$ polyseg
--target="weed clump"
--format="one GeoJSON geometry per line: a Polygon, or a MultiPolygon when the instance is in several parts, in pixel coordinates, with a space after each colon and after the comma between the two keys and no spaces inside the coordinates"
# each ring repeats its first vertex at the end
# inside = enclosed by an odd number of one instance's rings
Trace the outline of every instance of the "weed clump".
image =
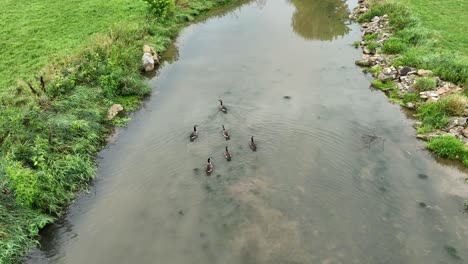
{"type": "Polygon", "coordinates": [[[402,52],[406,50],[407,48],[407,44],[400,39],[398,38],[390,38],[384,42],[383,45],[382,52],[388,54],[397,54],[402,52]]]}
{"type": "Polygon", "coordinates": [[[428,149],[432,150],[435,154],[441,157],[450,159],[454,160],[458,159],[463,160],[467,153],[467,152],[462,141],[458,139],[453,136],[440,136],[430,140],[427,144],[428,149]]]}
{"type": "Polygon", "coordinates": [[[425,103],[420,106],[417,111],[420,119],[424,125],[437,129],[445,128],[448,124],[450,115],[446,112],[445,104],[442,101],[436,102],[425,103]]]}
{"type": "Polygon", "coordinates": [[[465,96],[458,94],[454,94],[443,98],[441,103],[444,105],[445,109],[446,112],[450,115],[454,116],[458,116],[463,115],[467,102],[467,98],[465,96]]]}
{"type": "Polygon", "coordinates": [[[396,88],[396,86],[391,80],[383,81],[376,79],[372,81],[371,84],[374,88],[384,91],[392,90],[396,88]]]}
{"type": "Polygon", "coordinates": [[[426,91],[433,90],[435,87],[436,89],[437,84],[436,80],[432,78],[418,78],[414,86],[415,89],[420,92],[422,91],[426,91]]]}

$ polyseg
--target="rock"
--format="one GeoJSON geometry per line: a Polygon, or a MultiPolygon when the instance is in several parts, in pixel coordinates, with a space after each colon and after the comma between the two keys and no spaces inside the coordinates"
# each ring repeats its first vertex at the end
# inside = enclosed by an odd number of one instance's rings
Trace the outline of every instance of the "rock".
{"type": "Polygon", "coordinates": [[[404,67],[400,69],[399,72],[400,76],[405,76],[410,72],[413,70],[409,67],[404,67]]]}
{"type": "Polygon", "coordinates": [[[419,139],[423,139],[422,140],[428,141],[439,136],[438,134],[434,132],[435,133],[421,134],[417,134],[417,136],[415,136],[419,139]]]}
{"type": "Polygon", "coordinates": [[[439,94],[440,95],[446,94],[446,93],[450,92],[450,90],[449,86],[445,86],[438,88],[437,91],[439,94]]]}
{"type": "Polygon", "coordinates": [[[152,54],[150,53],[144,53],[142,59],[142,61],[144,69],[146,72],[154,70],[154,64],[155,62],[152,54]]]}
{"type": "Polygon", "coordinates": [[[465,138],[468,138],[468,127],[467,127],[463,129],[461,133],[465,138]]]}
{"type": "Polygon", "coordinates": [[[467,124],[467,118],[465,117],[461,117],[457,119],[457,122],[459,126],[466,126],[467,124]]]}
{"type": "Polygon", "coordinates": [[[453,128],[459,125],[458,122],[458,118],[451,118],[448,124],[445,129],[447,131],[448,131],[453,128]]]}
{"type": "Polygon", "coordinates": [[[377,75],[377,79],[382,80],[380,81],[385,81],[393,79],[392,78],[392,76],[383,74],[384,73],[380,73],[377,75]]]}
{"type": "Polygon", "coordinates": [[[432,71],[429,70],[419,69],[417,72],[418,75],[423,77],[427,77],[432,75],[433,74],[432,71]]]}
{"type": "Polygon", "coordinates": [[[371,21],[375,23],[378,23],[380,21],[380,17],[376,16],[374,16],[371,21]]]}
{"type": "Polygon", "coordinates": [[[108,112],[107,118],[109,119],[107,120],[112,120],[119,112],[123,110],[123,109],[122,105],[118,104],[115,104],[111,106],[108,112]]]}
{"type": "Polygon", "coordinates": [[[385,67],[382,71],[383,74],[387,75],[391,75],[392,73],[392,72],[391,68],[386,67],[386,69],[385,67]]]}
{"type": "Polygon", "coordinates": [[[372,66],[371,65],[371,64],[369,60],[358,60],[354,62],[356,63],[355,64],[359,66],[366,67],[372,66]]]}
{"type": "Polygon", "coordinates": [[[413,126],[415,128],[419,128],[423,126],[423,123],[420,121],[418,121],[414,123],[413,126]]]}
{"type": "Polygon", "coordinates": [[[411,102],[408,102],[406,105],[406,107],[410,109],[414,109],[415,108],[415,104],[411,102]]]}
{"type": "Polygon", "coordinates": [[[363,49],[363,52],[366,54],[372,54],[373,53],[372,50],[370,50],[366,45],[363,49]]]}
{"type": "Polygon", "coordinates": [[[420,98],[425,99],[431,99],[437,101],[439,98],[439,93],[436,91],[423,91],[425,92],[420,92],[420,98]]]}
{"type": "Polygon", "coordinates": [[[464,129],[464,127],[462,126],[457,126],[449,130],[449,134],[451,134],[457,137],[458,136],[461,134],[464,129]]]}
{"type": "Polygon", "coordinates": [[[153,50],[149,45],[144,45],[143,48],[143,52],[146,53],[150,53],[151,54],[153,50]]]}

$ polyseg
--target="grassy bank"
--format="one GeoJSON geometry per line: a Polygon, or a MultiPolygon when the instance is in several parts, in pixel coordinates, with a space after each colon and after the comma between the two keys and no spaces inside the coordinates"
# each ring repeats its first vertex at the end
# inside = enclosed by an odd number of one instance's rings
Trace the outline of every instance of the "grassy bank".
{"type": "MultiPolygon", "coordinates": [[[[422,78],[416,78],[409,89],[413,91],[400,91],[393,81],[374,80],[372,85],[377,88],[386,91],[391,100],[406,106],[409,102],[417,107],[417,117],[422,121],[422,125],[418,130],[419,134],[434,133],[443,135],[430,140],[427,146],[437,155],[445,158],[459,160],[468,166],[468,152],[461,133],[459,139],[450,135],[444,135],[444,130],[455,117],[462,117],[466,116],[468,80],[468,34],[463,32],[468,28],[468,1],[452,0],[441,1],[433,0],[370,0],[370,10],[358,18],[358,22],[369,22],[373,17],[387,14],[389,18],[389,25],[392,36],[381,44],[375,42],[369,43],[378,36],[370,35],[364,36],[364,40],[368,43],[367,47],[374,43],[376,49],[380,47],[381,54],[396,55],[396,59],[390,65],[395,66],[410,66],[419,69],[433,70],[433,75],[422,78]],[[424,101],[419,96],[419,92],[438,90],[436,77],[440,77],[444,81],[449,81],[464,88],[460,91],[453,91],[436,101],[432,100],[424,101]]],[[[377,66],[369,69],[370,73],[377,74],[382,71],[382,67],[377,66]]]]}
{"type": "Polygon", "coordinates": [[[32,19],[17,15],[23,19],[7,21],[21,25],[4,25],[1,34],[14,34],[19,40],[7,38],[10,42],[17,41],[15,48],[3,43],[1,47],[7,46],[7,61],[14,64],[17,59],[25,63],[18,66],[1,66],[8,68],[8,72],[1,71],[3,79],[0,102],[0,263],[16,263],[35,242],[34,238],[42,227],[63,213],[64,209],[73,199],[76,192],[85,189],[95,174],[95,155],[105,143],[105,139],[115,123],[121,123],[121,118],[111,122],[106,119],[107,111],[112,104],[121,103],[126,111],[137,108],[142,97],[151,91],[140,73],[140,68],[143,44],[150,44],[161,54],[185,24],[212,9],[239,0],[178,0],[174,9],[164,18],[153,14],[147,15],[143,9],[146,5],[141,1],[87,0],[78,3],[51,1],[31,1],[27,7],[8,1],[2,5],[2,16],[24,12],[31,12],[32,19]],[[37,46],[27,38],[42,30],[39,34],[42,44],[37,46]],[[74,28],[62,27],[59,22],[73,20],[74,28]],[[34,55],[37,61],[26,55],[33,50],[34,55]],[[43,16],[34,14],[48,11],[51,13],[43,16]],[[98,20],[95,12],[103,13],[98,20]],[[20,43],[23,37],[27,43],[20,43]],[[43,76],[43,83],[38,77],[43,76]]]}

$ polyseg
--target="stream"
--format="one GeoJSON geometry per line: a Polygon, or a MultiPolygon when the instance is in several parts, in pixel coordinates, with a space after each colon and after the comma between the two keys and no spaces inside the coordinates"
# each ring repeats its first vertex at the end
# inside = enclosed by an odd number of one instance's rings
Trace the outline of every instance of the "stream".
{"type": "Polygon", "coordinates": [[[468,184],[463,182],[467,172],[453,164],[436,160],[415,137],[411,115],[396,104],[390,103],[384,94],[369,87],[371,76],[364,74],[354,63],[362,54],[350,44],[360,39],[360,26],[347,20],[348,10],[357,4],[357,0],[257,0],[232,8],[186,28],[180,35],[174,48],[165,54],[167,60],[150,83],[154,90],[141,109],[134,113],[126,128],[118,129],[111,143],[99,154],[96,180],[87,194],[81,195],[63,218],[42,231],[41,246],[30,253],[25,263],[79,264],[88,263],[106,264],[123,263],[206,264],[423,263],[468,263],[468,215],[462,211],[468,192],[468,184]],[[214,172],[208,177],[203,168],[208,157],[213,157],[214,172]],[[199,135],[197,141],[189,142],[189,135],[194,125],[198,125],[199,135]],[[232,161],[226,161],[222,155],[227,145],[233,153],[232,161]],[[225,115],[218,110],[218,99],[222,99],[229,111],[225,115]],[[248,144],[253,135],[259,148],[256,152],[251,151],[248,144]],[[223,124],[232,135],[227,142],[220,131],[223,124]]]}

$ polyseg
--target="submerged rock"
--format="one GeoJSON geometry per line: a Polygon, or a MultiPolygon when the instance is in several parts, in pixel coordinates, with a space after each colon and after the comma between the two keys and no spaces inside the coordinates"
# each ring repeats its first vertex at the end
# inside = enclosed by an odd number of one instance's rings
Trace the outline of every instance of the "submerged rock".
{"type": "Polygon", "coordinates": [[[371,64],[369,60],[362,59],[364,60],[359,60],[355,61],[355,64],[359,66],[366,67],[372,66],[371,65],[371,64]]]}

